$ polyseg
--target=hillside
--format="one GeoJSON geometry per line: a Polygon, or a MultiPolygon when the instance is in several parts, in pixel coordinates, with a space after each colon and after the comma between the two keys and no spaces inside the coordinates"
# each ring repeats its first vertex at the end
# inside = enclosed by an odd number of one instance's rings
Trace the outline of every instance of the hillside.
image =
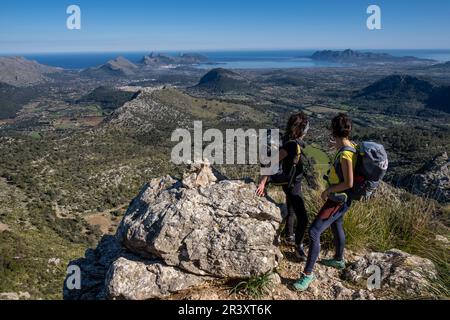
{"type": "Polygon", "coordinates": [[[355,95],[356,98],[364,98],[369,100],[390,99],[420,101],[425,101],[433,89],[433,85],[426,81],[407,75],[394,75],[384,78],[365,88],[355,95]]]}
{"type": "Polygon", "coordinates": [[[430,82],[408,75],[392,75],[381,79],[361,90],[355,93],[352,99],[352,103],[363,109],[370,109],[387,113],[398,114],[416,114],[424,109],[434,87],[430,82]]]}
{"type": "Polygon", "coordinates": [[[50,80],[46,76],[46,74],[61,72],[63,69],[46,66],[37,62],[28,60],[22,57],[0,57],[0,82],[15,86],[28,86],[43,83],[50,80]]]}
{"type": "Polygon", "coordinates": [[[438,87],[433,89],[431,93],[427,102],[427,107],[433,109],[442,111],[448,113],[450,113],[450,87],[448,86],[444,86],[442,87],[438,87]]]}
{"type": "Polygon", "coordinates": [[[109,87],[102,86],[93,90],[93,91],[76,101],[76,103],[81,104],[93,104],[101,107],[104,113],[108,114],[120,107],[127,102],[137,97],[140,94],[126,91],[122,91],[118,89],[109,87]]]}
{"type": "Polygon", "coordinates": [[[425,110],[435,110],[450,113],[450,87],[442,86],[435,86],[429,82],[413,76],[405,75],[393,75],[381,79],[356,93],[353,98],[352,102],[363,107],[365,103],[367,109],[368,107],[372,106],[378,110],[383,110],[389,112],[408,114],[426,114],[425,110]]]}
{"type": "Polygon", "coordinates": [[[120,56],[115,59],[111,60],[100,66],[83,70],[79,73],[83,76],[98,78],[109,77],[126,77],[134,75],[138,71],[138,67],[134,64],[128,60],[120,56]]]}
{"type": "Polygon", "coordinates": [[[200,80],[197,86],[193,87],[196,88],[194,89],[207,91],[211,93],[216,93],[239,92],[248,91],[253,87],[250,81],[241,75],[235,72],[225,69],[221,68],[217,68],[210,71],[203,76],[200,80]]]}
{"type": "Polygon", "coordinates": [[[4,83],[0,83],[0,119],[4,119],[13,118],[27,103],[40,96],[42,96],[42,92],[40,88],[34,87],[17,87],[4,83]]]}
{"type": "Polygon", "coordinates": [[[436,64],[433,65],[428,67],[429,70],[450,70],[450,61],[448,61],[448,62],[436,64]]]}

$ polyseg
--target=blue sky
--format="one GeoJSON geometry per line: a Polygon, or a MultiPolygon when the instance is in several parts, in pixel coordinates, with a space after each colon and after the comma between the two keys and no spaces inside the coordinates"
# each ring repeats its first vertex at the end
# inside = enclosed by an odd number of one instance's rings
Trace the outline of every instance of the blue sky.
{"type": "Polygon", "coordinates": [[[0,8],[0,52],[4,53],[133,51],[169,50],[278,49],[317,49],[326,48],[383,49],[408,49],[439,48],[450,49],[450,1],[446,0],[367,0],[222,0],[137,0],[115,1],[83,0],[42,0],[36,1],[2,0],[0,8]],[[382,30],[370,31],[366,28],[366,9],[371,4],[378,4],[382,10],[382,30]],[[82,30],[71,30],[66,29],[66,8],[72,4],[80,5],[82,13],[82,30]]]}

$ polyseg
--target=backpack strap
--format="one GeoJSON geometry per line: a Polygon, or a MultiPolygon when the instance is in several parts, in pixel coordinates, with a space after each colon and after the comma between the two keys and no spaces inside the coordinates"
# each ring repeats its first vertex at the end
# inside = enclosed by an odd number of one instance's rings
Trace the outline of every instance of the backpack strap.
{"type": "Polygon", "coordinates": [[[356,148],[348,146],[344,146],[338,151],[335,157],[333,165],[338,176],[340,181],[343,181],[344,179],[341,167],[341,163],[340,161],[341,155],[345,152],[351,152],[356,154],[357,152],[356,148]]]}
{"type": "Polygon", "coordinates": [[[295,139],[297,149],[296,150],[296,155],[293,160],[293,164],[296,165],[300,162],[301,156],[301,147],[300,143],[296,140],[295,139]]]}
{"type": "Polygon", "coordinates": [[[301,159],[301,146],[298,140],[292,140],[288,142],[295,142],[296,144],[296,154],[293,160],[293,163],[290,174],[290,180],[288,186],[288,188],[291,188],[294,183],[296,176],[297,170],[297,166],[299,163],[301,159]]]}
{"type": "Polygon", "coordinates": [[[339,161],[340,164],[340,158],[343,153],[349,151],[347,152],[357,153],[357,152],[356,148],[348,146],[345,146],[341,148],[337,153],[334,160],[334,163],[336,163],[336,161],[339,161]]]}

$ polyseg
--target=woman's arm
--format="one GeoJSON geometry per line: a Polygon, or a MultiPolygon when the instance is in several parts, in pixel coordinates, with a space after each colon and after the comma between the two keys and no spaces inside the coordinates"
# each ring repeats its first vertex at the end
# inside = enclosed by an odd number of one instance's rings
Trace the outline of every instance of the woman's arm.
{"type": "MultiPolygon", "coordinates": [[[[271,162],[272,166],[274,165],[278,165],[288,156],[288,152],[284,149],[280,149],[280,152],[274,157],[273,157],[271,162]]],[[[267,176],[262,176],[259,185],[257,189],[256,194],[261,197],[265,195],[265,188],[269,178],[269,176],[265,175],[267,176]]]]}
{"type": "Polygon", "coordinates": [[[344,179],[345,180],[341,183],[330,187],[322,193],[322,197],[324,200],[328,199],[329,195],[332,193],[337,193],[342,192],[348,190],[352,188],[354,183],[353,166],[352,161],[345,159],[343,159],[342,164],[341,166],[344,179]]]}

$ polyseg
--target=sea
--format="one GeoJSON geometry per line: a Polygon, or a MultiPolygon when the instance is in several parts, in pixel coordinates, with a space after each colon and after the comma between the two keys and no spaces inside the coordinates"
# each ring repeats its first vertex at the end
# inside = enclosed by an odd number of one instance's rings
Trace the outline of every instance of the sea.
{"type": "MultiPolygon", "coordinates": [[[[229,69],[275,69],[298,68],[337,67],[343,67],[344,65],[333,63],[318,61],[314,61],[309,58],[316,50],[261,50],[257,51],[196,51],[199,53],[208,57],[210,61],[204,64],[200,64],[195,67],[205,69],[210,69],[216,67],[221,67],[229,69]]],[[[109,52],[105,53],[59,53],[37,54],[14,54],[26,57],[28,59],[35,60],[42,64],[68,69],[77,70],[97,66],[120,55],[133,62],[137,62],[141,60],[144,55],[148,55],[151,52],[109,52]]],[[[368,49],[360,51],[386,53],[396,56],[413,56],[419,58],[431,59],[440,62],[450,61],[450,50],[443,50],[439,49],[431,50],[427,49],[407,50],[376,50],[368,49]]],[[[181,52],[160,52],[171,55],[178,55],[181,53],[189,53],[189,51],[181,52]]]]}

